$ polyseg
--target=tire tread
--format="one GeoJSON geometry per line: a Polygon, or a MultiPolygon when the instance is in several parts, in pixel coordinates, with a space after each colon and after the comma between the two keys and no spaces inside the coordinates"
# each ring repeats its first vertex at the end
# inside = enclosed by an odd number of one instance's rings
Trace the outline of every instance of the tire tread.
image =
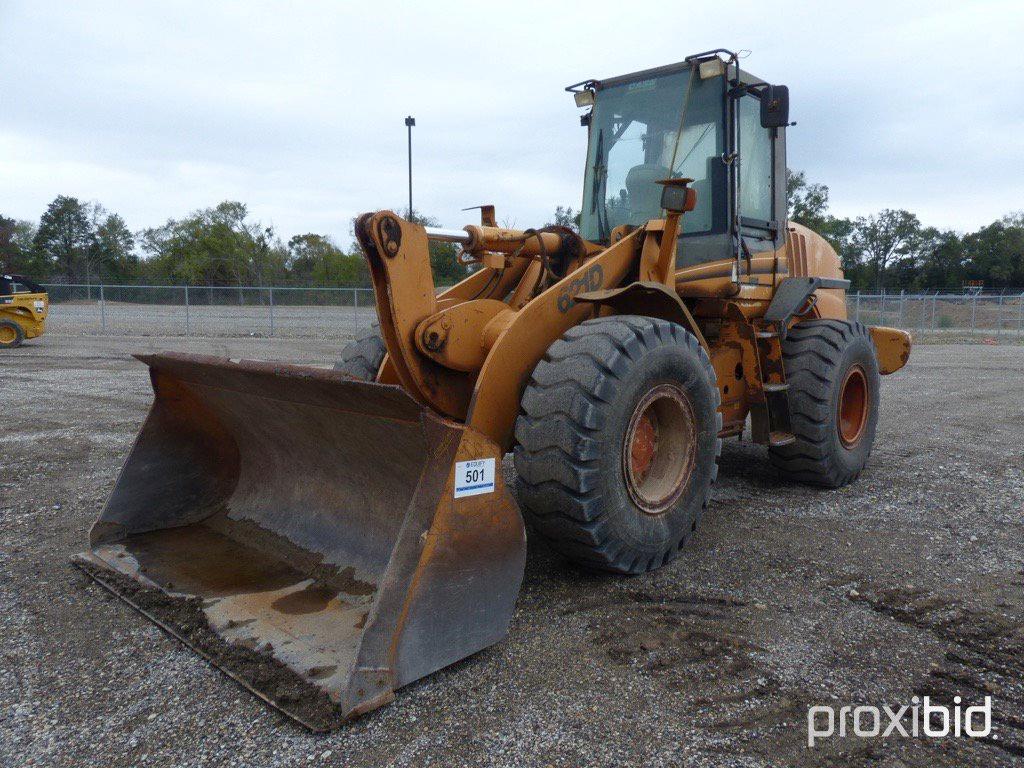
{"type": "Polygon", "coordinates": [[[706,509],[717,474],[717,461],[721,452],[719,394],[710,360],[696,338],[681,326],[658,319],[633,316],[615,316],[590,320],[570,329],[553,344],[534,370],[523,395],[521,412],[516,422],[514,455],[521,507],[532,528],[556,550],[587,567],[621,573],[640,573],[665,564],[678,554],[697,526],[689,526],[681,538],[654,555],[632,553],[613,537],[605,520],[603,498],[597,490],[599,463],[605,448],[598,440],[603,420],[602,409],[629,374],[631,363],[640,360],[645,350],[671,343],[687,347],[697,358],[711,382],[715,408],[715,466],[699,515],[706,509]]]}
{"type": "Polygon", "coordinates": [[[830,487],[840,487],[856,480],[863,468],[850,470],[834,459],[831,433],[835,428],[835,415],[831,406],[830,390],[845,350],[860,337],[870,339],[870,332],[863,323],[829,319],[803,321],[790,330],[783,344],[783,359],[790,388],[790,403],[793,431],[798,439],[789,445],[769,448],[770,461],[783,476],[792,480],[830,487]]]}

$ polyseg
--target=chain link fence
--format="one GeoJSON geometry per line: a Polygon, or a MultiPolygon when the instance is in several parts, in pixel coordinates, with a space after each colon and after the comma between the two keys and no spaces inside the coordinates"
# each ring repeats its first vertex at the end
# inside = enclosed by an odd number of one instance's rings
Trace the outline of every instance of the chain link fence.
{"type": "Polygon", "coordinates": [[[51,304],[47,325],[50,332],[68,334],[106,334],[111,335],[339,339],[350,339],[377,320],[371,288],[218,287],[214,286],[131,286],[46,284],[51,304]]]}
{"type": "Polygon", "coordinates": [[[1024,293],[976,294],[866,294],[854,293],[847,296],[849,317],[870,325],[883,325],[907,330],[924,337],[953,338],[972,335],[1021,337],[1024,333],[1024,293]]]}
{"type": "MultiPolygon", "coordinates": [[[[266,337],[345,340],[368,328],[376,319],[373,294],[371,288],[231,287],[201,286],[129,286],[46,284],[52,304],[47,326],[52,333],[150,336],[241,337],[261,338],[266,337]]],[[[911,331],[918,337],[954,338],[971,335],[1024,337],[1024,294],[851,294],[847,294],[849,316],[870,325],[885,325],[911,331]]]]}

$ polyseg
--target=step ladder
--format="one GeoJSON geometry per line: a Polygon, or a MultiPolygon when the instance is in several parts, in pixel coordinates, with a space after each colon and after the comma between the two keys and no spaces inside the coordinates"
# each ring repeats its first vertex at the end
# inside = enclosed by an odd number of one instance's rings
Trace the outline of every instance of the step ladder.
{"type": "Polygon", "coordinates": [[[759,442],[765,442],[771,447],[781,447],[795,442],[796,438],[793,434],[789,398],[790,385],[786,382],[782,354],[782,337],[778,325],[755,325],[755,337],[757,349],[757,356],[765,401],[764,406],[766,413],[762,423],[767,423],[767,435],[761,434],[759,442]]]}

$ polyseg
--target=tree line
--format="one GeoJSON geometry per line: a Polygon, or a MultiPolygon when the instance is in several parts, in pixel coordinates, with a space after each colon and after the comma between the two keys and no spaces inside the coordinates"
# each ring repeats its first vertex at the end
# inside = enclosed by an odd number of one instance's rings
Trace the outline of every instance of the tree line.
{"type": "Polygon", "coordinates": [[[1024,289],[1024,210],[1009,214],[968,234],[924,225],[914,213],[900,209],[886,209],[871,215],[852,218],[832,216],[829,212],[829,189],[825,184],[808,182],[803,172],[788,172],[789,217],[824,236],[839,254],[846,278],[851,280],[853,291],[907,291],[940,290],[959,291],[967,284],[982,285],[987,289],[1024,289]]]}
{"type": "MultiPolygon", "coordinates": [[[[40,282],[137,284],[180,284],[230,286],[296,285],[326,287],[371,285],[367,264],[356,243],[344,250],[330,236],[313,233],[298,234],[284,242],[273,227],[251,219],[246,204],[227,200],[214,207],[197,210],[182,219],[169,219],[160,226],[132,232],[120,215],[108,212],[101,204],[61,195],[50,203],[37,224],[0,215],[0,263],[7,272],[27,275],[40,282]]],[[[430,243],[431,264],[438,284],[451,284],[465,277],[468,269],[457,261],[457,247],[448,243],[430,243]]],[[[427,226],[438,226],[438,221],[413,211],[410,219],[427,226]]]]}
{"type": "MultiPolygon", "coordinates": [[[[229,200],[178,219],[168,219],[163,225],[133,232],[119,214],[107,211],[101,204],[61,195],[49,204],[37,223],[0,215],[0,263],[5,271],[23,274],[42,282],[179,284],[240,286],[303,285],[322,287],[370,285],[366,263],[356,243],[344,248],[327,235],[306,232],[284,241],[274,228],[252,219],[245,203],[229,200]]],[[[822,234],[835,248],[854,291],[959,290],[966,284],[981,284],[990,289],[1024,288],[1024,211],[1009,214],[968,234],[924,225],[912,211],[888,209],[864,217],[836,217],[829,212],[829,187],[806,180],[804,172],[787,172],[789,218],[822,234]]],[[[454,284],[467,275],[467,268],[458,262],[456,245],[431,242],[431,262],[437,284],[454,284]]],[[[550,223],[578,228],[579,213],[559,205],[550,223]]],[[[414,211],[411,219],[425,225],[437,225],[436,220],[414,211]]]]}
{"type": "MultiPolygon", "coordinates": [[[[866,292],[900,291],[917,292],[937,290],[960,292],[967,284],[995,290],[1008,289],[1024,290],[1024,210],[1011,213],[973,232],[961,234],[953,230],[924,226],[914,213],[900,209],[886,209],[871,215],[851,218],[834,216],[829,211],[829,189],[825,184],[809,182],[804,173],[787,170],[788,219],[802,224],[822,235],[838,252],[846,278],[851,281],[851,290],[866,292]]],[[[580,213],[560,205],[555,212],[555,223],[578,229],[580,213]]]]}

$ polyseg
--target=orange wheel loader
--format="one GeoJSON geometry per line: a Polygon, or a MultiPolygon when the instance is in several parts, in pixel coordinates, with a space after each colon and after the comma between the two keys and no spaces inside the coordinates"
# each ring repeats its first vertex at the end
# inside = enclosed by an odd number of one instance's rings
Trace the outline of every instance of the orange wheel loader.
{"type": "Polygon", "coordinates": [[[176,354],[138,356],[149,368],[155,401],[79,562],[93,577],[143,610],[274,705],[316,728],[299,704],[305,694],[327,698],[339,721],[389,702],[400,687],[504,638],[522,580],[526,550],[524,519],[554,548],[582,566],[625,574],[643,573],[672,561],[696,529],[713,490],[722,438],[743,436],[763,445],[783,477],[832,488],[852,482],[865,467],[875,438],[881,377],[902,367],[909,357],[910,335],[849,320],[839,259],[825,239],[786,218],[787,89],[742,72],[736,54],[716,49],[666,67],[570,86],[589,136],[580,232],[554,226],[520,231],[497,227],[493,207],[482,206],[481,223],[454,230],[425,228],[386,210],[359,216],[355,231],[373,276],[379,327],[346,349],[335,370],[176,354]],[[152,593],[194,606],[220,644],[249,654],[242,665],[146,607],[152,593]],[[461,259],[479,268],[455,287],[436,293],[427,250],[431,239],[461,244],[461,259]],[[243,669],[255,655],[298,683],[283,696],[243,669]],[[511,452],[517,476],[516,496],[505,486],[501,462],[511,452]]]}

